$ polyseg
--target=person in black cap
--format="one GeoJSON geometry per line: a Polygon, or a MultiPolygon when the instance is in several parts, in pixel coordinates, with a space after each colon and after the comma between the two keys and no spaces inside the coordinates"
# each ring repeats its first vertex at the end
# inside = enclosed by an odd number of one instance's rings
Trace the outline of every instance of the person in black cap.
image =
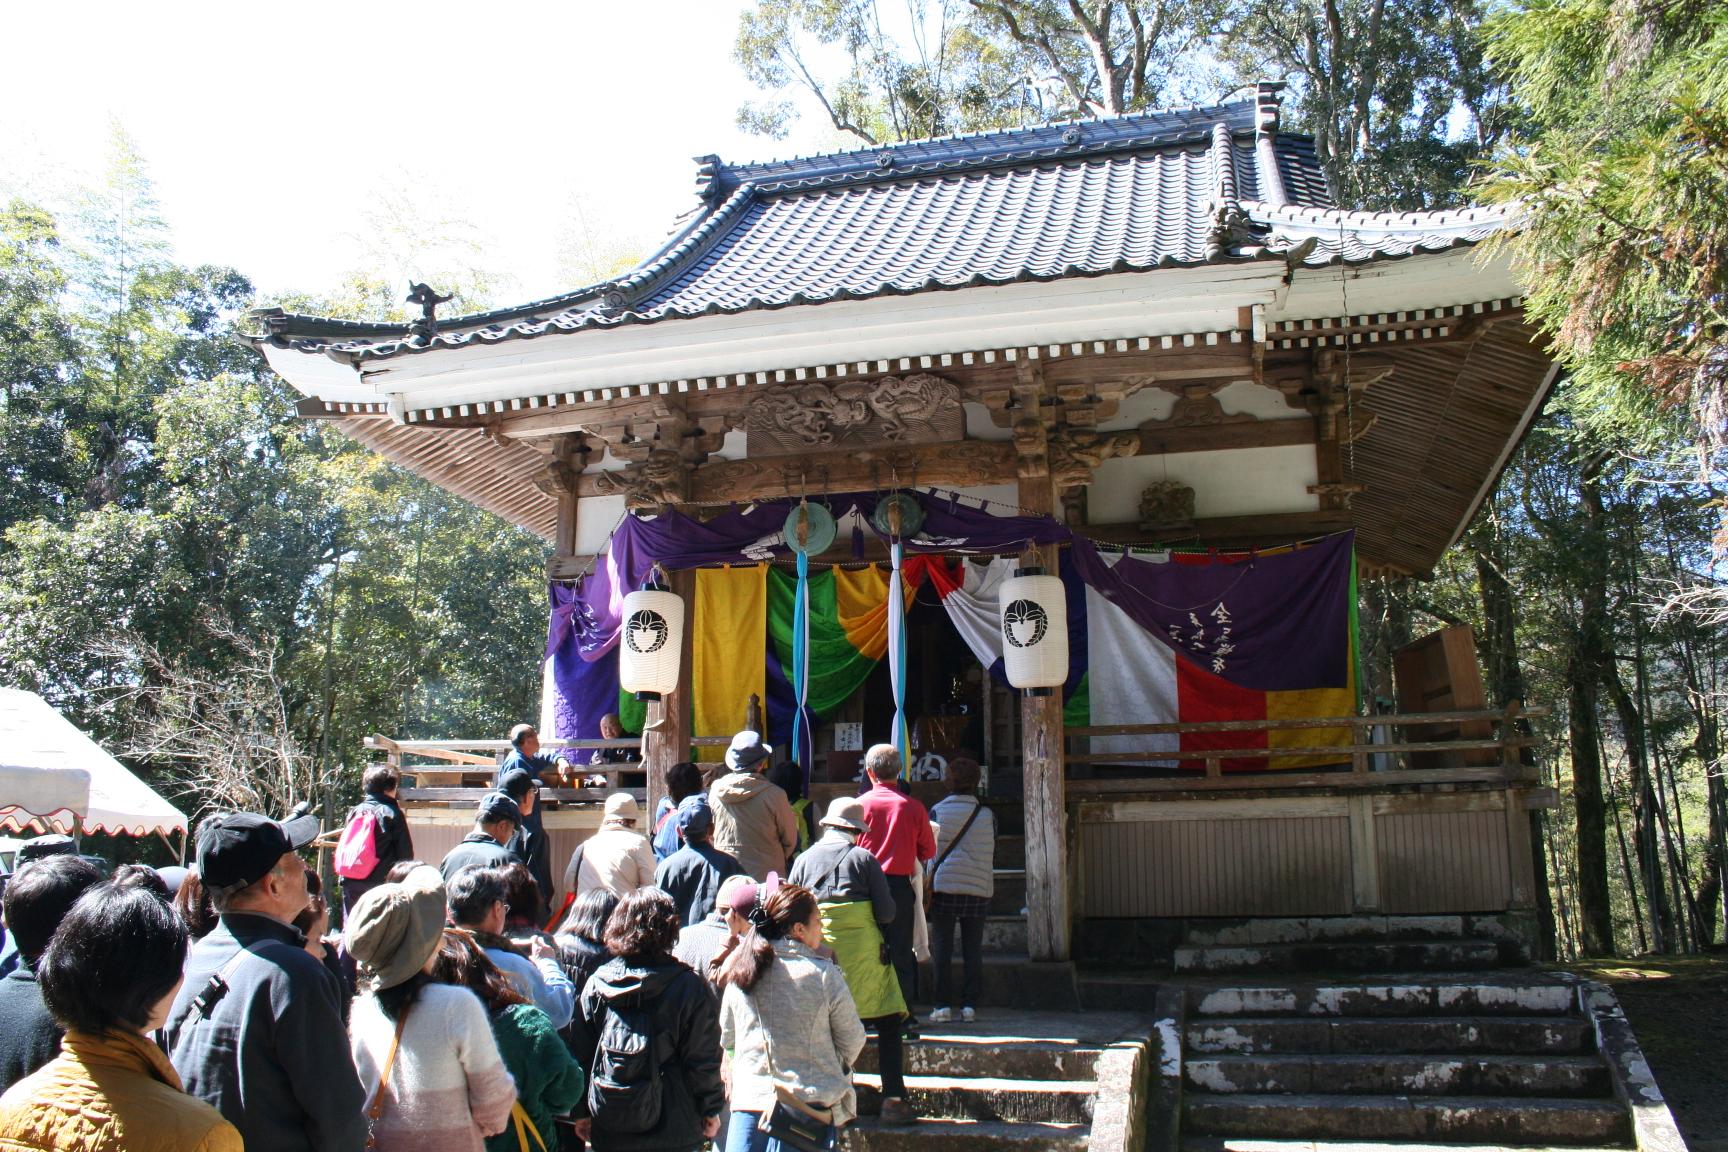
{"type": "Polygon", "coordinates": [[[502,866],[521,861],[506,846],[523,823],[523,816],[516,802],[502,792],[492,792],[483,797],[479,804],[473,830],[445,856],[440,866],[440,872],[447,885],[460,870],[473,866],[488,867],[502,866]]]}
{"type": "Polygon", "coordinates": [[[530,870],[539,893],[538,907],[520,910],[538,926],[545,923],[554,893],[554,886],[550,862],[549,838],[540,821],[539,783],[524,770],[515,769],[503,774],[499,790],[516,802],[523,816],[523,822],[506,845],[510,852],[530,870]]]}
{"type": "Polygon", "coordinates": [[[241,1133],[248,1152],[360,1152],[366,1145],[365,1096],[349,1052],[337,979],[305,947],[305,937],[291,924],[308,903],[306,867],[298,853],[319,835],[318,819],[299,811],[282,823],[251,813],[222,813],[204,820],[197,837],[197,870],[219,916],[219,925],[189,952],[183,984],[163,1029],[167,1050],[188,1092],[213,1104],[241,1133]]]}

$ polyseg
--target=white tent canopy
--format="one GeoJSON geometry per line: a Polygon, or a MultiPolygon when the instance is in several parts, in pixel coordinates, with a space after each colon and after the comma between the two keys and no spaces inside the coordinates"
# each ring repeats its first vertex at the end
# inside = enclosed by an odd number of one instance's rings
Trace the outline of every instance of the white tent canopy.
{"type": "Polygon", "coordinates": [[[42,819],[58,826],[72,819],[82,820],[88,812],[90,792],[90,775],[86,770],[75,768],[49,769],[17,765],[3,761],[10,758],[9,753],[0,753],[0,825],[0,830],[21,831],[34,820],[42,819]]]}
{"type": "Polygon", "coordinates": [[[28,691],[0,688],[0,827],[22,828],[34,816],[44,816],[53,830],[69,834],[75,830],[137,836],[184,834],[189,826],[186,817],[37,695],[28,691]],[[81,784],[87,788],[87,805],[70,804],[63,798],[51,814],[34,810],[56,794],[70,797],[81,784]],[[48,788],[51,783],[60,790],[57,794],[27,790],[48,788]]]}

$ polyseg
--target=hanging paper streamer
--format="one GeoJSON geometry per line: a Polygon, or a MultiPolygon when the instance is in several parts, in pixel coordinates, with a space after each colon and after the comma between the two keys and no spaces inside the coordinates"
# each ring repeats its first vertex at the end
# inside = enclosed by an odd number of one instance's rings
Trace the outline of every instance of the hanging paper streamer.
{"type": "Polygon", "coordinates": [[[793,624],[793,664],[792,679],[795,690],[797,710],[794,716],[792,739],[792,752],[803,773],[806,791],[810,784],[813,744],[808,705],[810,657],[810,612],[809,565],[807,551],[799,550],[796,557],[797,577],[793,624]]]}
{"type": "MultiPolygon", "coordinates": [[[[888,651],[888,580],[885,568],[873,565],[858,569],[835,569],[811,572],[807,584],[807,691],[804,699],[809,730],[828,719],[858,691],[888,651]]],[[[771,743],[791,743],[797,705],[793,653],[797,582],[793,573],[773,568],[768,571],[768,713],[771,743]]]]}
{"type": "Polygon", "coordinates": [[[902,576],[902,545],[897,538],[890,543],[891,566],[888,597],[888,647],[891,683],[895,709],[891,741],[900,750],[903,774],[909,773],[910,763],[909,735],[904,711],[906,646],[905,629],[905,611],[902,576]]]}

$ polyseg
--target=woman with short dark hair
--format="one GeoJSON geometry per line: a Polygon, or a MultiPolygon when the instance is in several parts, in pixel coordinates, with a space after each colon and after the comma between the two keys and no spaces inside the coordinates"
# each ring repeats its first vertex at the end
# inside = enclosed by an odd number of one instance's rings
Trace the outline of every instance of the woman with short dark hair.
{"type": "Polygon", "coordinates": [[[706,981],[670,955],[680,929],[673,899],[659,889],[644,888],[625,895],[608,920],[602,940],[615,957],[599,967],[583,991],[570,1031],[572,1049],[585,1064],[590,1086],[576,1112],[578,1133],[598,1152],[692,1152],[717,1133],[725,1095],[720,1074],[720,1045],[717,1003],[706,981]]]}
{"type": "Polygon", "coordinates": [[[604,888],[594,888],[578,897],[556,938],[560,960],[579,996],[595,971],[612,957],[603,940],[606,925],[619,902],[617,895],[604,888]]]}
{"type": "Polygon", "coordinates": [[[666,773],[667,793],[661,797],[655,813],[654,830],[651,841],[656,860],[662,860],[678,850],[680,845],[677,828],[676,811],[683,800],[704,791],[702,773],[692,762],[680,762],[671,766],[666,773]]]}
{"type": "Polygon", "coordinates": [[[241,1152],[241,1134],[209,1104],[185,1094],[178,1075],[161,1050],[145,1036],[164,1023],[181,982],[188,944],[187,926],[155,886],[132,872],[91,888],[73,905],[39,961],[38,977],[47,1007],[67,1030],[60,1056],[0,1096],[0,1145],[56,1152],[241,1152]]]}
{"type": "Polygon", "coordinates": [[[516,1085],[520,1111],[513,1112],[513,1125],[486,1140],[487,1152],[520,1152],[521,1147],[556,1149],[559,1143],[554,1119],[569,1112],[581,1100],[584,1083],[583,1071],[559,1036],[548,1017],[521,994],[467,932],[446,929],[427,973],[433,981],[465,987],[476,995],[485,1007],[500,1054],[516,1085]]]}

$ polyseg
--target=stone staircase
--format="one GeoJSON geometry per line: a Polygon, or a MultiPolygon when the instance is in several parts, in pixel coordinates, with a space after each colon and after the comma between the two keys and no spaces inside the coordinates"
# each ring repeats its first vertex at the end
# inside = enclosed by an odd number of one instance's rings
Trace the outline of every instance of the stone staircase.
{"type": "Polygon", "coordinates": [[[1547,974],[1463,973],[1324,980],[1189,982],[1183,1032],[1181,1135],[1189,1151],[1291,1148],[1290,1142],[1409,1142],[1453,1145],[1630,1147],[1631,1129],[1627,1107],[1614,1098],[1609,1069],[1596,1049],[1592,1024],[1581,1012],[1577,984],[1547,974]]]}
{"type": "Polygon", "coordinates": [[[856,1076],[861,1118],[843,1133],[842,1146],[850,1152],[913,1152],[934,1147],[953,1152],[1003,1148],[1023,1152],[1066,1152],[1088,1148],[1097,1100],[1099,1063],[1106,1050],[1118,1040],[1146,1038],[1151,1021],[1127,1014],[987,1010],[977,1023],[926,1027],[920,1040],[905,1047],[907,1089],[921,1117],[908,1126],[881,1126],[876,1121],[881,1101],[874,1042],[864,1050],[856,1076]]]}

